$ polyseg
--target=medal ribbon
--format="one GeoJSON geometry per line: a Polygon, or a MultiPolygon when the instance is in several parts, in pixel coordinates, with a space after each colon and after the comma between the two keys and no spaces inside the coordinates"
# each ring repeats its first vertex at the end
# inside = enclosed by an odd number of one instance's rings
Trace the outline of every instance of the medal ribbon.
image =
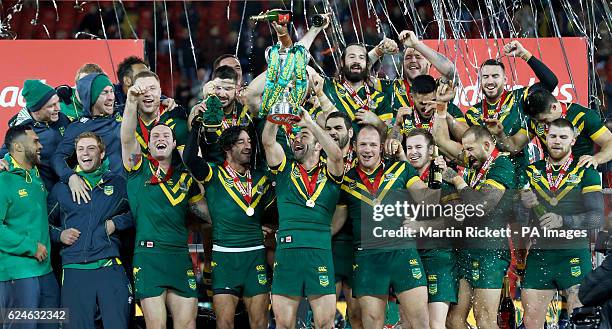
{"type": "Polygon", "coordinates": [[[377,173],[373,182],[374,183],[371,183],[366,174],[359,166],[358,167],[357,165],[356,170],[360,178],[372,196],[376,196],[381,182],[382,176],[384,169],[385,168],[381,166],[377,173]]]}
{"type": "Polygon", "coordinates": [[[410,90],[411,90],[409,82],[408,83],[407,79],[403,79],[405,80],[402,80],[405,88],[406,94],[406,96],[409,102],[410,108],[411,106],[414,110],[414,101],[412,97],[411,98],[410,90]]]}
{"type": "MultiPolygon", "coordinates": [[[[146,144],[148,144],[149,140],[149,133],[150,133],[140,116],[138,116],[138,120],[143,139],[146,144]]],[[[165,107],[163,107],[160,103],[159,109],[159,113],[152,126],[155,126],[159,121],[161,116],[164,112],[165,111],[165,107]]]]}
{"type": "MultiPolygon", "coordinates": [[[[498,103],[496,105],[494,112],[493,119],[497,119],[502,107],[502,106],[505,102],[507,97],[507,92],[508,91],[504,90],[500,98],[498,103]]],[[[489,103],[485,101],[484,102],[485,108],[483,112],[483,115],[485,119],[489,119],[489,103]]]]}
{"type": "Polygon", "coordinates": [[[352,146],[349,146],[348,154],[347,154],[344,166],[344,172],[345,174],[352,168],[353,164],[353,153],[352,146]]]}
{"type": "MultiPolygon", "coordinates": [[[[413,114],[415,125],[415,127],[420,128],[424,127],[423,126],[423,124],[420,119],[419,115],[416,110],[417,109],[413,108],[413,114]]],[[[428,130],[430,132],[432,132],[435,119],[435,115],[432,115],[431,120],[430,118],[428,130]]]]}
{"type": "Polygon", "coordinates": [[[498,156],[499,155],[499,151],[496,147],[491,154],[484,163],[479,170],[478,174],[470,180],[470,187],[475,188],[478,184],[479,183],[481,178],[488,172],[489,168],[498,156]]]}
{"type": "Polygon", "coordinates": [[[307,194],[309,198],[313,195],[316,185],[320,169],[319,165],[312,176],[312,179],[309,179],[307,171],[305,170],[301,164],[298,164],[299,169],[301,177],[303,183],[306,188],[307,194]]]}
{"type": "Polygon", "coordinates": [[[421,176],[420,174],[420,178],[423,182],[427,183],[429,178],[429,164],[421,176]]]}
{"type": "Polygon", "coordinates": [[[150,182],[150,183],[154,185],[167,182],[172,176],[173,174],[173,168],[174,167],[170,166],[164,177],[160,180],[160,178],[159,174],[161,170],[159,166],[159,162],[151,156],[147,156],[148,160],[149,160],[153,167],[151,168],[155,170],[155,171],[152,176],[150,182]]]}
{"type": "Polygon", "coordinates": [[[346,80],[344,81],[343,82],[343,86],[349,93],[359,106],[365,110],[368,111],[370,110],[369,105],[371,101],[371,98],[368,86],[364,82],[364,86],[365,90],[367,99],[367,103],[364,103],[364,102],[354,89],[350,86],[346,80]]]}
{"type": "Polygon", "coordinates": [[[232,168],[226,160],[223,165],[228,174],[232,179],[236,187],[246,202],[246,203],[250,205],[252,198],[252,177],[249,169],[246,173],[247,184],[246,189],[241,182],[236,171],[232,168]]]}
{"type": "Polygon", "coordinates": [[[547,180],[549,185],[550,191],[554,193],[558,188],[561,182],[566,174],[569,167],[573,161],[573,155],[571,155],[562,166],[558,174],[557,179],[553,181],[553,170],[552,166],[548,161],[546,164],[546,170],[547,180]]]}

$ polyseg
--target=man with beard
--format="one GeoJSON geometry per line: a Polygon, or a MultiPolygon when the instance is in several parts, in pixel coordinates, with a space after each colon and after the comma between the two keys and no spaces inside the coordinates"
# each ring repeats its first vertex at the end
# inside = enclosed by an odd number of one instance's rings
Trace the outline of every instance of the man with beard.
{"type": "Polygon", "coordinates": [[[547,145],[547,135],[550,123],[560,118],[568,119],[576,129],[578,135],[572,149],[573,154],[579,161],[580,166],[586,165],[596,167],[600,164],[605,164],[612,159],[612,134],[602,122],[598,112],[575,103],[561,103],[548,90],[536,90],[526,98],[525,111],[529,118],[529,134],[525,129],[509,137],[501,123],[492,129],[502,145],[511,150],[521,149],[534,135],[538,137],[542,145],[546,147],[546,152],[550,151],[547,145]],[[598,153],[594,155],[594,143],[601,147],[598,153]]]}
{"type": "Polygon", "coordinates": [[[199,188],[185,167],[180,163],[172,128],[159,123],[151,129],[148,144],[150,156],[144,157],[135,135],[138,122],[137,114],[138,104],[142,104],[148,87],[138,81],[128,91],[128,96],[121,128],[122,162],[128,173],[127,185],[129,202],[136,224],[136,247],[134,251],[134,274],[136,299],[140,299],[147,328],[166,328],[167,306],[172,316],[174,327],[194,329],[197,305],[197,292],[196,281],[187,245],[188,232],[185,221],[188,210],[204,220],[210,221],[199,188]]]}
{"type": "Polygon", "coordinates": [[[525,309],[524,322],[526,328],[544,328],[547,307],[557,290],[563,290],[567,299],[567,309],[570,314],[574,308],[582,306],[578,298],[579,285],[591,270],[591,253],[589,245],[590,240],[588,235],[567,239],[562,237],[545,239],[543,230],[557,231],[572,230],[589,230],[593,232],[601,228],[601,220],[603,216],[604,204],[599,173],[593,168],[582,166],[572,150],[576,140],[575,128],[568,119],[558,118],[550,123],[546,139],[548,150],[548,157],[531,165],[526,170],[530,189],[521,192],[522,204],[529,209],[540,205],[545,208],[545,214],[533,212],[531,226],[538,229],[542,238],[533,239],[527,258],[524,278],[522,282],[521,300],[525,309]]]}
{"type": "Polygon", "coordinates": [[[91,329],[95,328],[94,322],[98,308],[105,328],[128,328],[131,299],[131,287],[119,256],[120,241],[117,232],[133,226],[133,220],[129,210],[125,179],[109,170],[108,158],[104,160],[105,147],[99,136],[89,132],[84,132],[75,139],[78,166],[75,171],[86,183],[90,188],[91,201],[87,204],[78,204],[72,200],[71,192],[67,184],[59,182],[51,191],[48,202],[49,208],[50,236],[54,242],[61,243],[62,285],[61,301],[62,306],[71,310],[70,321],[63,326],[67,329],[76,328],[91,329]]]}
{"type": "MultiPolygon", "coordinates": [[[[401,140],[401,135],[405,136],[413,129],[425,129],[432,133],[434,128],[436,107],[437,105],[437,85],[435,79],[429,75],[420,75],[413,79],[412,87],[410,91],[412,96],[413,106],[409,108],[403,108],[398,111],[395,122],[390,135],[392,136],[390,140],[401,140]]],[[[449,102],[447,110],[448,114],[446,122],[449,122],[448,117],[452,117],[455,122],[465,122],[463,115],[459,108],[449,102]]],[[[446,96],[452,100],[454,93],[446,96]]],[[[456,135],[455,138],[460,138],[462,135],[456,135]]],[[[385,142],[388,145],[390,141],[385,142]]],[[[462,133],[466,129],[462,129],[462,133]]]]}
{"type": "MultiPolygon", "coordinates": [[[[347,173],[343,183],[340,204],[346,205],[345,217],[335,217],[339,222],[332,225],[337,229],[349,217],[353,235],[353,248],[355,252],[355,264],[353,268],[353,295],[357,297],[361,308],[362,318],[364,328],[380,328],[384,326],[386,304],[390,287],[400,300],[400,305],[412,328],[429,328],[427,305],[427,291],[423,268],[416,247],[415,241],[409,238],[403,239],[401,246],[397,246],[397,240],[393,241],[394,247],[384,243],[376,244],[373,236],[370,241],[363,237],[371,225],[374,210],[383,204],[394,204],[390,199],[394,197],[392,191],[406,189],[414,201],[420,200],[425,201],[430,195],[439,198],[438,193],[429,193],[427,187],[420,179],[415,169],[404,161],[382,160],[382,135],[373,125],[364,125],[360,130],[354,145],[359,163],[347,173]]],[[[403,222],[397,221],[398,227],[403,222]]],[[[400,148],[399,153],[404,153],[400,148]]]]}
{"type": "MultiPolygon", "coordinates": [[[[0,173],[0,230],[0,302],[0,308],[4,312],[16,308],[25,308],[31,310],[42,308],[55,308],[59,306],[59,287],[53,274],[49,256],[50,248],[49,229],[47,217],[47,192],[36,167],[40,163],[42,146],[39,139],[30,126],[20,125],[9,128],[4,139],[9,151],[4,158],[9,165],[9,169],[0,173]]],[[[12,323],[10,319],[5,318],[4,328],[22,328],[26,329],[47,328],[58,328],[58,324],[12,323]]]]}
{"type": "Polygon", "coordinates": [[[328,134],[314,122],[308,113],[302,109],[301,120],[298,124],[301,128],[291,145],[296,160],[287,160],[283,148],[275,139],[279,125],[266,121],[262,136],[262,140],[268,165],[276,178],[276,191],[279,215],[279,229],[277,233],[277,246],[272,289],[272,302],[277,328],[295,328],[298,304],[303,297],[307,297],[312,309],[316,328],[329,328],[333,325],[336,308],[335,290],[333,285],[334,269],[331,248],[331,223],[338,199],[344,171],[342,151],[328,134]],[[328,160],[323,165],[320,160],[321,149],[325,151],[328,160]]]}
{"type": "Polygon", "coordinates": [[[393,117],[390,105],[384,93],[375,89],[369,78],[369,62],[368,53],[364,45],[355,43],[347,46],[344,51],[341,58],[341,65],[339,75],[339,79],[325,79],[323,87],[323,92],[335,106],[341,112],[347,113],[352,122],[354,132],[359,130],[359,125],[366,124],[370,124],[375,126],[382,131],[387,130],[387,125],[393,117]]]}
{"type": "MultiPolygon", "coordinates": [[[[432,239],[428,241],[424,240],[417,241],[419,246],[419,253],[426,275],[428,287],[428,299],[429,323],[431,328],[439,329],[444,328],[450,304],[457,304],[456,263],[456,258],[449,242],[438,239],[432,239]]],[[[431,178],[429,172],[432,159],[441,164],[445,160],[440,156],[434,160],[432,156],[435,146],[432,134],[424,129],[412,129],[406,136],[405,145],[407,160],[417,171],[422,181],[428,185],[431,178]]],[[[446,182],[442,182],[441,191],[441,204],[458,203],[459,197],[454,187],[446,182]]],[[[431,220],[413,223],[426,227],[432,227],[436,229],[443,229],[450,226],[445,219],[431,220]]],[[[404,322],[407,316],[402,316],[404,322]]]]}
{"type": "MultiPolygon", "coordinates": [[[[222,163],[225,157],[225,153],[218,143],[219,138],[223,131],[232,126],[239,126],[245,128],[252,126],[252,122],[249,113],[248,107],[243,105],[239,102],[237,93],[239,88],[238,81],[239,78],[234,69],[228,66],[221,66],[214,71],[211,83],[211,91],[209,95],[215,96],[219,99],[223,113],[223,117],[219,126],[212,127],[204,126],[202,132],[205,138],[201,141],[202,147],[206,149],[205,158],[208,162],[222,163]]],[[[189,117],[190,122],[200,121],[201,126],[202,114],[207,110],[205,100],[194,107],[189,117]]]]}
{"type": "Polygon", "coordinates": [[[83,117],[68,126],[53,158],[53,167],[61,181],[68,184],[72,192],[72,198],[79,204],[83,202],[87,203],[90,199],[89,188],[83,179],[77,175],[72,167],[74,165],[72,159],[75,149],[74,141],[82,132],[92,132],[101,137],[106,147],[106,156],[109,160],[110,169],[114,174],[125,175],[121,166],[121,148],[119,134],[121,123],[121,118],[115,114],[114,109],[115,98],[112,83],[106,75],[96,73],[88,75],[77,81],[77,91],[83,105],[83,117]]]}
{"type": "MultiPolygon", "coordinates": [[[[347,304],[347,317],[349,320],[352,328],[362,328],[360,310],[358,303],[352,296],[352,267],[354,260],[352,242],[352,229],[349,223],[345,223],[340,229],[331,229],[338,232],[332,236],[332,250],[335,275],[336,295],[337,299],[343,291],[347,304]]],[[[325,126],[325,130],[328,134],[338,145],[342,152],[344,160],[344,173],[347,173],[358,162],[352,147],[353,129],[350,119],[346,113],[334,111],[327,115],[325,126]]],[[[346,213],[346,207],[338,205],[334,216],[341,216],[346,213]]]]}
{"type": "MultiPolygon", "coordinates": [[[[443,179],[452,184],[459,193],[462,203],[472,205],[477,209],[481,208],[482,212],[464,220],[464,228],[485,227],[493,230],[506,228],[508,219],[512,217],[511,190],[515,188],[514,167],[507,154],[499,152],[495,145],[494,138],[486,128],[477,125],[469,128],[463,135],[462,142],[467,161],[467,181],[450,167],[443,172],[443,179]]],[[[467,238],[462,241],[462,245],[457,247],[459,285],[458,304],[451,307],[447,323],[449,328],[464,328],[468,326],[466,321],[470,308],[473,308],[478,328],[497,328],[497,314],[503,278],[505,276],[510,263],[510,254],[508,248],[508,237],[467,238]]],[[[460,164],[465,160],[461,156],[452,158],[460,164]]]]}
{"type": "Polygon", "coordinates": [[[195,121],[184,154],[184,162],[196,180],[205,186],[207,193],[207,202],[216,206],[210,208],[213,232],[212,276],[213,304],[217,319],[217,329],[234,328],[235,310],[240,298],[244,300],[249,318],[250,327],[254,329],[267,328],[267,317],[269,305],[269,284],[267,276],[266,253],[263,243],[263,236],[261,226],[265,208],[269,205],[271,182],[266,169],[251,167],[251,139],[246,129],[238,126],[232,126],[224,130],[218,141],[220,148],[225,152],[225,160],[222,165],[214,162],[206,162],[207,143],[200,143],[202,125],[201,121],[195,121]],[[202,158],[197,155],[202,144],[202,158]]]}
{"type": "MultiPolygon", "coordinates": [[[[26,107],[22,109],[19,113],[9,120],[9,127],[24,125],[31,127],[38,137],[43,147],[41,155],[41,163],[37,166],[41,177],[47,190],[50,190],[59,179],[51,165],[51,160],[66,128],[70,122],[68,118],[60,112],[59,99],[54,89],[39,80],[25,80],[22,94],[26,102],[26,107]]],[[[8,152],[8,144],[5,143],[0,151],[0,158],[4,157],[8,152]]],[[[0,170],[8,170],[9,166],[8,162],[0,159],[0,170]]]]}
{"type": "Polygon", "coordinates": [[[169,107],[161,103],[161,90],[159,77],[153,72],[147,70],[136,74],[133,78],[134,84],[138,83],[143,87],[145,91],[138,105],[138,124],[136,128],[136,138],[141,148],[143,155],[148,156],[148,143],[150,136],[151,129],[158,124],[162,124],[170,127],[177,142],[177,150],[182,151],[188,137],[187,122],[188,113],[184,107],[180,106],[169,107]]]}

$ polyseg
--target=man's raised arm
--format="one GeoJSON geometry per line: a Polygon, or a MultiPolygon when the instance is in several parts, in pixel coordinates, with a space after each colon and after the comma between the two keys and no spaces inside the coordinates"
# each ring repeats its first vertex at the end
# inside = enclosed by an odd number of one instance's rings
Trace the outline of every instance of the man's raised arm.
{"type": "Polygon", "coordinates": [[[302,109],[301,115],[302,119],[298,124],[299,125],[308,128],[313,134],[320,145],[321,145],[327,156],[327,169],[333,176],[340,177],[344,175],[344,161],[342,152],[337,143],[318,125],[314,122],[306,110],[302,109]]]}
{"type": "Polygon", "coordinates": [[[278,125],[267,120],[266,120],[263,131],[262,136],[262,142],[264,150],[267,163],[270,168],[277,167],[281,165],[285,157],[284,151],[282,147],[276,140],[278,129],[278,125]]]}
{"type": "Polygon", "coordinates": [[[405,47],[413,48],[429,61],[436,70],[443,76],[450,81],[454,81],[458,79],[457,71],[455,65],[445,56],[429,47],[419,39],[413,31],[405,30],[400,33],[399,40],[403,43],[405,47]]]}
{"type": "Polygon", "coordinates": [[[140,147],[136,139],[135,135],[137,124],[137,106],[139,101],[143,96],[145,92],[144,88],[137,84],[129,88],[120,131],[122,151],[122,159],[124,167],[129,171],[140,161],[140,157],[142,156],[140,147]]]}

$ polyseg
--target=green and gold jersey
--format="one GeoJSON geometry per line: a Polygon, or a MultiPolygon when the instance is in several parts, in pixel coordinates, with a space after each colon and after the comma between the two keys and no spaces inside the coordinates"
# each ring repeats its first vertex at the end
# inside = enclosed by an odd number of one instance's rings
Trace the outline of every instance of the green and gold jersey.
{"type": "Polygon", "coordinates": [[[156,253],[160,250],[171,252],[187,252],[187,245],[188,231],[186,225],[186,217],[189,207],[189,203],[195,203],[203,198],[197,185],[184,166],[180,165],[173,168],[171,177],[165,178],[166,173],[156,174],[157,169],[146,157],[142,156],[140,160],[132,169],[128,170],[128,176],[127,185],[130,208],[136,222],[136,244],[135,253],[148,252],[156,253]],[[154,176],[161,182],[157,183],[151,183],[154,176]]]}
{"type": "Polygon", "coordinates": [[[224,130],[232,126],[239,126],[247,128],[252,125],[251,119],[248,106],[236,102],[235,111],[228,114],[224,113],[223,120],[221,126],[214,128],[204,128],[207,146],[206,148],[207,152],[206,156],[206,160],[210,162],[223,163],[225,157],[223,151],[218,143],[218,139],[224,130]]]}
{"type": "Polygon", "coordinates": [[[393,113],[394,117],[400,107],[414,107],[412,99],[410,93],[411,82],[404,79],[396,79],[392,80],[386,79],[381,79],[376,86],[377,90],[387,94],[387,96],[394,111],[393,113]]]}
{"type": "Polygon", "coordinates": [[[326,95],[339,111],[346,113],[350,118],[353,123],[353,128],[356,134],[359,128],[355,120],[355,113],[360,109],[366,107],[373,112],[383,121],[391,121],[393,114],[392,108],[385,93],[380,91],[373,87],[363,85],[356,91],[356,96],[352,97],[352,92],[340,81],[330,79],[326,78],[324,83],[323,90],[326,95]]]}
{"type": "MultiPolygon", "coordinates": [[[[602,121],[597,111],[587,108],[575,103],[561,105],[566,108],[565,118],[572,122],[578,135],[576,139],[576,142],[572,148],[572,152],[576,159],[583,155],[593,155],[594,140],[601,136],[604,132],[608,130],[602,121]]],[[[530,133],[529,137],[533,137],[534,132],[545,149],[546,153],[546,140],[547,130],[546,124],[540,123],[530,118],[529,123],[530,133]]],[[[522,133],[526,135],[528,133],[523,129],[522,133]]]]}
{"type": "MultiPolygon", "coordinates": [[[[586,193],[602,191],[601,181],[599,173],[591,167],[587,168],[581,166],[577,166],[578,158],[574,156],[574,161],[567,169],[556,191],[552,193],[547,176],[546,166],[547,160],[541,160],[527,167],[526,173],[531,190],[537,195],[540,204],[546,208],[547,212],[551,212],[562,216],[579,214],[585,212],[583,197],[586,193]]],[[[572,239],[559,239],[547,240],[547,244],[561,245],[571,247],[588,247],[588,238],[572,239]]],[[[557,166],[551,166],[551,181],[555,183],[562,168],[562,164],[557,166]]]]}
{"type": "Polygon", "coordinates": [[[385,161],[375,170],[371,174],[367,175],[370,184],[375,180],[381,170],[380,183],[376,195],[372,195],[362,180],[356,166],[346,174],[342,187],[340,203],[348,207],[348,219],[351,223],[353,228],[353,245],[355,250],[366,253],[377,253],[387,251],[385,248],[365,250],[362,247],[362,224],[366,225],[362,220],[373,219],[373,210],[376,200],[383,203],[387,200],[387,196],[391,190],[396,190],[407,189],[420,179],[416,169],[406,162],[394,161],[385,161]],[[361,213],[365,210],[370,213],[361,213]]]}
{"type": "MultiPolygon", "coordinates": [[[[206,195],[213,226],[213,243],[218,246],[230,248],[240,248],[260,246],[263,244],[263,236],[261,228],[262,217],[265,209],[271,201],[271,181],[266,172],[261,170],[251,170],[252,180],[251,201],[247,203],[236,185],[230,173],[220,164],[208,163],[208,175],[202,183],[206,190],[206,195]]],[[[248,193],[246,175],[237,175],[246,193],[248,193]]]]}
{"type": "MultiPolygon", "coordinates": [[[[482,100],[467,110],[465,114],[466,121],[469,126],[478,125],[485,126],[484,121],[485,117],[483,108],[486,103],[487,115],[488,118],[497,118],[504,125],[504,132],[507,136],[511,136],[517,133],[521,133],[525,131],[527,124],[528,117],[523,112],[524,103],[529,91],[528,87],[504,92],[498,101],[494,104],[489,103],[485,100],[482,100]]],[[[522,151],[514,155],[510,158],[515,167],[515,172],[523,172],[530,162],[530,158],[535,160],[535,155],[530,154],[528,144],[522,151]]],[[[525,182],[521,180],[520,175],[517,175],[515,185],[522,186],[525,182]]]]}
{"type": "MultiPolygon", "coordinates": [[[[511,190],[516,188],[515,169],[514,165],[506,153],[499,153],[499,156],[494,160],[489,169],[477,182],[472,183],[479,174],[480,168],[476,169],[471,168],[465,172],[466,177],[465,181],[469,184],[477,191],[486,185],[504,191],[504,195],[494,209],[489,212],[484,218],[480,217],[466,218],[464,222],[464,226],[497,229],[505,228],[510,219],[513,214],[512,198],[514,194],[511,190]]],[[[485,246],[494,248],[499,247],[507,248],[507,238],[491,238],[481,239],[475,238],[466,240],[468,244],[473,243],[474,248],[482,248],[485,246]]]]}
{"type": "MultiPolygon", "coordinates": [[[[352,227],[350,221],[346,221],[342,227],[332,238],[332,243],[352,243],[353,238],[352,227]]],[[[355,166],[357,165],[358,161],[356,153],[350,148],[348,154],[348,155],[344,157],[345,163],[345,172],[344,170],[345,175],[355,166]]]]}
{"type": "MultiPolygon", "coordinates": [[[[424,118],[420,115],[416,109],[413,109],[412,114],[404,116],[404,119],[401,125],[401,134],[406,135],[412,130],[418,128],[422,128],[431,131],[433,128],[434,121],[435,119],[433,114],[428,118],[424,118]]],[[[448,113],[458,121],[465,122],[464,116],[460,109],[455,105],[453,103],[449,103],[447,109],[448,113]]]]}
{"type": "Polygon", "coordinates": [[[302,177],[299,163],[285,158],[277,168],[272,168],[271,172],[275,175],[277,203],[279,218],[279,227],[277,235],[278,245],[280,249],[295,248],[331,249],[331,222],[339,197],[342,177],[334,177],[327,170],[326,166],[321,163],[307,172],[308,181],[312,181],[314,186],[312,195],[308,194],[307,184],[302,177]]]}
{"type": "Polygon", "coordinates": [[[152,128],[158,124],[164,124],[171,128],[174,133],[178,150],[182,150],[186,142],[189,133],[187,127],[187,121],[189,113],[187,111],[184,107],[178,106],[171,110],[161,110],[165,108],[160,105],[160,114],[159,119],[148,123],[145,122],[138,117],[138,122],[135,134],[143,155],[148,157],[149,153],[148,146],[149,135],[152,128]]]}

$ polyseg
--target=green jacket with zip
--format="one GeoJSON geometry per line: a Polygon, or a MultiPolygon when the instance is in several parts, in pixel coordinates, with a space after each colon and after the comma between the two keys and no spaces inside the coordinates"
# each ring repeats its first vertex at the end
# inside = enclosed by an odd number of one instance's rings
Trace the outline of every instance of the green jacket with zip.
{"type": "Polygon", "coordinates": [[[9,164],[9,170],[0,172],[0,281],[6,281],[41,276],[51,272],[49,226],[47,216],[47,191],[36,167],[28,171],[20,167],[18,163],[8,154],[4,158],[9,164]],[[48,256],[44,261],[40,262],[34,257],[39,242],[47,247],[48,256]]]}

